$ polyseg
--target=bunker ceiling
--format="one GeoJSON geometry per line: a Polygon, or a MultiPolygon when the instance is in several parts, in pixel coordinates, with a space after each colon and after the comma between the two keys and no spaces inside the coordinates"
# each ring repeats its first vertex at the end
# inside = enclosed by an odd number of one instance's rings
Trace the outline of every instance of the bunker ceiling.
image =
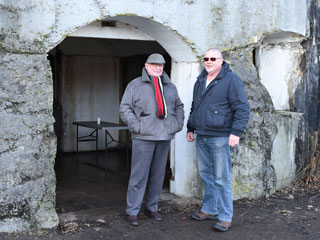
{"type": "MultiPolygon", "coordinates": [[[[107,39],[99,38],[77,37],[68,37],[58,45],[59,50],[65,55],[69,55],[70,56],[74,55],[97,56],[107,56],[128,57],[136,55],[150,54],[156,52],[165,55],[168,53],[155,41],[132,40],[118,39],[107,39]]],[[[49,54],[55,55],[56,48],[50,51],[49,54]]]]}

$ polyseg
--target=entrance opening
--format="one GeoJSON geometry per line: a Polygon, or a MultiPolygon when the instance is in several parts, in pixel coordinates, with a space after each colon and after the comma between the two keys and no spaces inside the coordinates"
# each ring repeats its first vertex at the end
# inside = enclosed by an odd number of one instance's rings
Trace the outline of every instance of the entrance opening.
{"type": "MultiPolygon", "coordinates": [[[[54,91],[54,103],[55,131],[57,138],[57,152],[55,168],[57,179],[57,186],[56,190],[57,200],[56,205],[58,213],[72,212],[84,210],[107,208],[107,211],[124,212],[127,186],[130,172],[130,160],[128,167],[125,148],[120,144],[114,143],[110,144],[107,161],[105,161],[105,146],[104,131],[98,131],[98,149],[97,153],[95,142],[79,142],[79,151],[76,155],[77,135],[76,126],[71,123],[78,121],[97,121],[97,117],[103,121],[115,123],[121,123],[119,116],[119,107],[122,96],[127,85],[131,80],[141,75],[141,72],[147,57],[152,53],[161,53],[166,59],[165,71],[169,76],[171,71],[171,59],[169,55],[156,41],[94,38],[86,37],[68,37],[48,53],[48,58],[52,67],[54,91]]],[[[117,140],[124,142],[130,142],[125,131],[110,131],[111,135],[117,140]]],[[[170,160],[168,162],[164,188],[168,188],[171,175],[170,160]]],[[[93,129],[79,127],[79,136],[89,135],[93,129]]]]}

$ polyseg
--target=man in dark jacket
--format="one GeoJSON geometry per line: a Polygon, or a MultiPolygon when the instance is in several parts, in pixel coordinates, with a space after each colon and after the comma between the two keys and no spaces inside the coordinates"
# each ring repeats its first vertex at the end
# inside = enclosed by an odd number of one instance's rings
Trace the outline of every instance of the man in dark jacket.
{"type": "Polygon", "coordinates": [[[241,79],[231,71],[228,64],[223,59],[221,52],[216,49],[208,49],[204,57],[204,69],[198,78],[194,86],[192,106],[187,126],[187,140],[190,142],[194,141],[194,133],[197,134],[196,141],[198,165],[199,173],[204,183],[205,191],[202,207],[200,211],[191,213],[192,218],[196,220],[219,220],[212,228],[221,231],[226,231],[230,228],[233,214],[232,182],[231,175],[231,148],[239,144],[240,135],[244,130],[249,119],[250,109],[241,79]]]}
{"type": "Polygon", "coordinates": [[[137,216],[139,212],[147,185],[146,208],[146,214],[155,219],[161,221],[162,217],[158,211],[158,203],[164,179],[166,165],[170,144],[170,140],[174,138],[175,134],[183,129],[184,115],[183,104],[180,99],[176,88],[167,75],[163,70],[165,61],[162,55],[158,54],[152,54],[148,58],[142,71],[142,76],[131,81],[128,85],[126,89],[120,105],[120,117],[128,126],[131,132],[132,140],[132,149],[131,172],[128,188],[127,197],[127,206],[126,211],[129,223],[135,226],[139,225],[137,216]]]}

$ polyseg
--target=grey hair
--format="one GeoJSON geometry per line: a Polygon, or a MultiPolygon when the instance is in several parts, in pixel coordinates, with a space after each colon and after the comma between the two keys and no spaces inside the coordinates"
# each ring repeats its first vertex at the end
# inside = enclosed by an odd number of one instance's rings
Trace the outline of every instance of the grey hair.
{"type": "Polygon", "coordinates": [[[208,49],[207,49],[204,55],[208,52],[213,51],[218,53],[219,57],[223,59],[222,53],[220,52],[221,51],[215,48],[210,48],[208,49]]]}

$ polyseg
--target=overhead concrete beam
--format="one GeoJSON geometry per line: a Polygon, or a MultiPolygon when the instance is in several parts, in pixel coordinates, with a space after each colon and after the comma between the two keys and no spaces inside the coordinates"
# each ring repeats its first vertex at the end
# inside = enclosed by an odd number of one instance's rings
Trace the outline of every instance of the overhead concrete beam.
{"type": "Polygon", "coordinates": [[[108,20],[114,20],[134,26],[149,34],[152,37],[168,52],[172,59],[176,62],[199,62],[196,56],[193,52],[191,47],[192,43],[187,43],[181,36],[171,29],[159,23],[149,19],[135,16],[118,16],[116,17],[108,18],[108,20]]]}
{"type": "Polygon", "coordinates": [[[112,39],[117,39],[136,40],[140,40],[155,41],[152,37],[137,28],[122,24],[122,25],[117,24],[117,26],[115,27],[110,27],[94,26],[90,25],[83,27],[72,33],[68,36],[77,37],[97,38],[112,39]]]}

